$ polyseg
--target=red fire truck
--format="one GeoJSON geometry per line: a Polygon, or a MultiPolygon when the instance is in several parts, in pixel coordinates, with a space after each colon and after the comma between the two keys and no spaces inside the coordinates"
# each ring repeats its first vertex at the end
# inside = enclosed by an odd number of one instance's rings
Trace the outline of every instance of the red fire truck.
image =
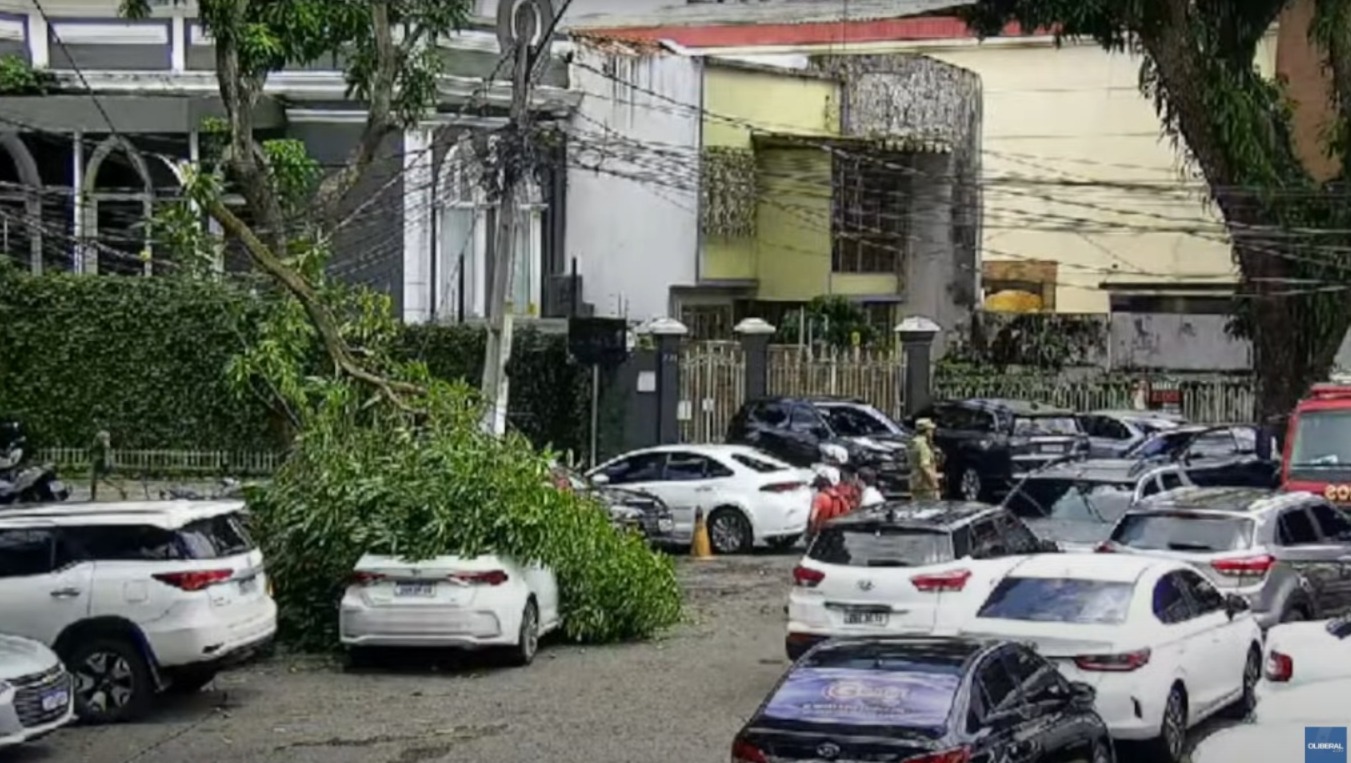
{"type": "Polygon", "coordinates": [[[1285,490],[1315,492],[1339,503],[1351,506],[1351,384],[1339,382],[1314,385],[1307,397],[1297,403],[1289,418],[1282,452],[1281,483],[1285,490]]]}

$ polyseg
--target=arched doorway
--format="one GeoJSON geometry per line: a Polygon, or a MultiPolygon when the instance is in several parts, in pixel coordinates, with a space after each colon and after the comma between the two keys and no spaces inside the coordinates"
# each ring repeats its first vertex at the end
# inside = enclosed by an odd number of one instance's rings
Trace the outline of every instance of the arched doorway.
{"type": "MultiPolygon", "coordinates": [[[[437,172],[437,234],[433,245],[437,276],[435,309],[437,315],[454,315],[462,300],[466,317],[485,317],[492,276],[492,242],[496,232],[496,202],[489,201],[480,180],[483,164],[471,143],[462,139],[447,152],[437,172]]],[[[513,262],[512,299],[515,315],[537,315],[541,298],[542,197],[537,183],[529,180],[518,188],[513,262]]]]}
{"type": "Polygon", "coordinates": [[[44,255],[41,216],[42,181],[37,164],[31,152],[18,134],[11,132],[0,133],[0,195],[0,250],[22,267],[26,267],[35,273],[41,273],[44,268],[44,255]]]}
{"type": "Polygon", "coordinates": [[[150,161],[127,139],[119,135],[110,135],[95,148],[87,162],[81,187],[83,206],[81,214],[83,272],[128,275],[152,275],[155,271],[155,254],[147,223],[154,213],[156,199],[176,197],[181,191],[181,173],[172,163],[160,157],[152,157],[150,161]]]}

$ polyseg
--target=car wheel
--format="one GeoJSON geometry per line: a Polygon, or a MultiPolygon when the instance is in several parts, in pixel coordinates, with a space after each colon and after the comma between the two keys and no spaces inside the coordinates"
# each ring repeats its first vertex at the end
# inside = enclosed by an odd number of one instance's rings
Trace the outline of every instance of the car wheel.
{"type": "Polygon", "coordinates": [[[960,474],[958,486],[958,497],[967,501],[978,501],[984,492],[981,477],[974,467],[965,467],[960,474]]]}
{"type": "Polygon", "coordinates": [[[128,639],[97,639],[75,646],[64,660],[74,679],[76,714],[85,723],[98,724],[129,721],[142,717],[151,707],[155,690],[149,667],[139,648],[128,639]]]}
{"type": "Polygon", "coordinates": [[[768,545],[774,550],[779,551],[790,549],[794,546],[801,537],[801,535],[787,536],[772,538],[767,541],[768,545]]]}
{"type": "Polygon", "coordinates": [[[174,670],[170,677],[170,685],[165,692],[178,695],[195,694],[215,680],[218,671],[214,668],[202,668],[188,667],[174,670]]]}
{"type": "Polygon", "coordinates": [[[530,599],[523,610],[520,627],[518,633],[518,641],[511,651],[511,663],[517,666],[526,666],[532,663],[538,651],[539,637],[539,616],[537,604],[534,600],[530,599]]]}
{"type": "Polygon", "coordinates": [[[710,542],[713,551],[718,554],[734,554],[749,551],[753,544],[753,534],[750,526],[745,518],[738,510],[731,508],[721,508],[712,513],[708,521],[708,530],[710,542]]]}
{"type": "Polygon", "coordinates": [[[1261,677],[1262,659],[1260,648],[1255,645],[1250,648],[1245,662],[1242,680],[1242,694],[1228,710],[1228,716],[1240,720],[1248,718],[1256,707],[1256,687],[1261,677]]]}
{"type": "Polygon", "coordinates": [[[1150,759],[1167,763],[1182,763],[1185,746],[1187,726],[1186,721],[1186,701],[1182,687],[1174,686],[1167,699],[1162,718],[1159,736],[1153,741],[1150,759]]]}

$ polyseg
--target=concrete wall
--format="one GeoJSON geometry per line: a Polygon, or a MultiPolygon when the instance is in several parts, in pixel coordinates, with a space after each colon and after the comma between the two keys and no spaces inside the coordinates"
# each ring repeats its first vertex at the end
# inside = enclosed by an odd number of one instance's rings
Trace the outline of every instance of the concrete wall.
{"type": "Polygon", "coordinates": [[[578,61],[594,68],[614,71],[613,79],[576,65],[570,72],[572,86],[585,94],[571,125],[567,176],[566,247],[568,259],[576,258],[583,283],[583,300],[592,303],[598,316],[625,316],[638,321],[669,314],[671,286],[695,284],[699,274],[697,266],[698,238],[697,152],[700,144],[700,119],[696,111],[674,107],[669,101],[639,91],[647,89],[684,104],[700,104],[702,81],[700,61],[649,49],[642,51],[579,46],[575,52],[578,61]]]}
{"type": "MultiPolygon", "coordinates": [[[[711,60],[706,70],[704,93],[703,146],[751,149],[751,130],[813,135],[837,135],[839,130],[839,83],[806,73],[759,71],[727,67],[711,60]]],[[[756,252],[766,249],[763,235],[776,236],[775,231],[760,227],[763,221],[757,223],[757,237],[706,236],[702,244],[700,277],[707,279],[759,279],[758,298],[767,300],[808,299],[829,290],[830,245],[828,231],[823,246],[810,251],[824,263],[810,263],[806,269],[782,270],[782,262],[776,255],[760,260],[756,252]]],[[[760,183],[782,189],[794,171],[791,167],[774,168],[772,159],[760,162],[760,183]]],[[[759,217],[784,218],[786,210],[774,210],[775,194],[768,194],[761,200],[759,217]]],[[[829,188],[830,175],[827,161],[824,175],[817,175],[820,187],[811,189],[819,198],[822,188],[829,188]]],[[[824,222],[829,223],[829,204],[824,204],[824,222]]],[[[805,152],[795,151],[794,156],[806,156],[805,152]]],[[[811,200],[799,197],[794,204],[811,200]]],[[[801,250],[806,242],[798,241],[801,250]]]]}
{"type": "Polygon", "coordinates": [[[1220,315],[1144,314],[1112,313],[1109,319],[1110,354],[1112,367],[1117,369],[1140,368],[1156,368],[1180,371],[1238,371],[1251,369],[1251,347],[1249,342],[1228,336],[1224,329],[1230,317],[1220,315]]]}

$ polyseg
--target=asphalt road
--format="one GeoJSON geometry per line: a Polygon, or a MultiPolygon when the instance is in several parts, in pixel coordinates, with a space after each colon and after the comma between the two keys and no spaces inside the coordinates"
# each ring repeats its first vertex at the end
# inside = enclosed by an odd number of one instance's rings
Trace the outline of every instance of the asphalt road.
{"type": "Polygon", "coordinates": [[[325,659],[282,657],[221,676],[206,692],[168,703],[149,720],[135,725],[69,729],[0,758],[3,763],[299,763],[521,763],[526,760],[559,763],[724,763],[732,736],[788,665],[782,650],[784,597],[793,556],[758,555],[709,561],[680,560],[682,581],[688,594],[689,620],[662,640],[641,644],[601,647],[546,645],[535,664],[525,669],[496,668],[479,661],[405,662],[355,674],[325,659]]]}

